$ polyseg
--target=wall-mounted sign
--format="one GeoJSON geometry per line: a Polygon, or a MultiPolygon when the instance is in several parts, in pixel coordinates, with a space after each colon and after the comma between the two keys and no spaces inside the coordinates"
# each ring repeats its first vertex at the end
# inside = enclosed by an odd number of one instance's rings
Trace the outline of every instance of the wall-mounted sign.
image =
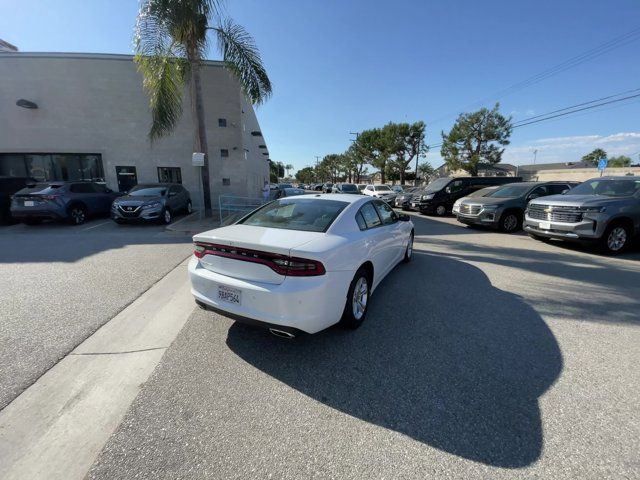
{"type": "Polygon", "coordinates": [[[205,153],[195,152],[192,155],[192,162],[193,166],[198,166],[203,168],[204,164],[205,153]]]}

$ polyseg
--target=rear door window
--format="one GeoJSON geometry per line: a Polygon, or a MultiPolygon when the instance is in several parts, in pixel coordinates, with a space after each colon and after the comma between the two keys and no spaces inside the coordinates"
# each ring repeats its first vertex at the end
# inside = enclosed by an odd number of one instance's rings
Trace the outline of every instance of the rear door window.
{"type": "Polygon", "coordinates": [[[366,228],[373,228],[381,225],[382,222],[375,208],[371,202],[364,205],[360,210],[363,218],[366,223],[366,228]]]}
{"type": "Polygon", "coordinates": [[[82,194],[95,193],[95,191],[91,183],[75,183],[70,186],[70,192],[73,193],[82,194]]]}
{"type": "Polygon", "coordinates": [[[397,216],[393,210],[389,205],[384,202],[378,201],[373,202],[378,213],[384,225],[391,225],[397,221],[397,216]]]}

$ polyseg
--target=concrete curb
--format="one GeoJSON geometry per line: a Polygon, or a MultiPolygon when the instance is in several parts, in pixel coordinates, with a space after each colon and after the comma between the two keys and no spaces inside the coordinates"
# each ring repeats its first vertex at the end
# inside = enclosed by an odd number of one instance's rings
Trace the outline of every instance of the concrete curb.
{"type": "Polygon", "coordinates": [[[200,219],[200,212],[194,211],[194,212],[175,222],[166,226],[164,230],[175,233],[181,233],[193,235],[198,233],[216,228],[220,226],[220,223],[218,219],[214,217],[207,219],[200,219]]]}
{"type": "Polygon", "coordinates": [[[83,479],[109,438],[118,426],[138,393],[161,359],[165,351],[178,334],[195,308],[187,274],[187,259],[81,344],[22,393],[0,412],[0,477],[4,479],[83,479]]]}

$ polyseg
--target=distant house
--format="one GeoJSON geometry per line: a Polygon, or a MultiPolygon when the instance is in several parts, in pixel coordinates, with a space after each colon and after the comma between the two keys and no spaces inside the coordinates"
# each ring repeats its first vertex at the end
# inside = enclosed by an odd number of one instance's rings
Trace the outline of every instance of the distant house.
{"type": "Polygon", "coordinates": [[[524,165],[518,166],[518,174],[522,176],[531,176],[536,174],[541,171],[556,170],[578,169],[583,168],[592,168],[594,166],[581,161],[576,162],[568,162],[548,163],[524,165]]]}
{"type": "MultiPolygon", "coordinates": [[[[478,176],[516,176],[517,171],[517,167],[513,165],[504,163],[494,164],[496,165],[482,164],[478,165],[478,176]]],[[[433,177],[436,178],[450,176],[469,176],[469,173],[463,170],[456,170],[454,171],[450,170],[446,163],[435,169],[433,177]]]]}

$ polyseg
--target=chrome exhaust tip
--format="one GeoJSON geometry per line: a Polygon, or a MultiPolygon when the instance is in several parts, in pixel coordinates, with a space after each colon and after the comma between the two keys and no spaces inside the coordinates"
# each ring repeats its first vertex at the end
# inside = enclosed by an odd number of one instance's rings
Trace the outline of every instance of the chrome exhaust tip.
{"type": "Polygon", "coordinates": [[[295,335],[289,332],[284,331],[273,328],[269,328],[269,332],[274,335],[281,338],[291,339],[295,338],[295,335]]]}

